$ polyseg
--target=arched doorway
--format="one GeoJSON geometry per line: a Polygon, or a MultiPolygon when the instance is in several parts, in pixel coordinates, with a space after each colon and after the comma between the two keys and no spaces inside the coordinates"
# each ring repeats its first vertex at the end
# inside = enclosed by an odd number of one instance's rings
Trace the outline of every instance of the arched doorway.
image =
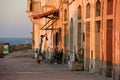
{"type": "Polygon", "coordinates": [[[82,19],[82,12],[81,5],[79,5],[78,8],[78,20],[82,19]]]}
{"type": "Polygon", "coordinates": [[[64,27],[64,49],[65,53],[69,48],[68,45],[69,47],[69,38],[68,34],[69,36],[68,23],[65,23],[69,20],[68,19],[67,15],[68,13],[66,8],[64,11],[64,20],[65,24],[63,25],[64,27]]]}
{"type": "Polygon", "coordinates": [[[100,0],[97,0],[96,5],[96,17],[101,15],[101,4],[100,0]]]}
{"type": "MultiPolygon", "coordinates": [[[[85,54],[86,61],[86,65],[85,63],[86,70],[89,70],[90,58],[90,22],[86,22],[86,42],[85,40],[86,46],[86,54],[85,52],[86,56],[85,54]]],[[[92,65],[91,67],[93,67],[92,65]]]]}
{"type": "Polygon", "coordinates": [[[56,49],[54,48],[58,47],[59,41],[59,32],[55,31],[53,35],[53,48],[56,49]]]}
{"type": "Polygon", "coordinates": [[[90,14],[91,10],[90,4],[89,2],[86,6],[86,18],[90,18],[90,14]]]}
{"type": "Polygon", "coordinates": [[[113,13],[113,0],[107,0],[107,15],[112,15],[113,13]]]}
{"type": "Polygon", "coordinates": [[[67,21],[67,9],[65,9],[64,12],[64,21],[67,21]]]}
{"type": "Polygon", "coordinates": [[[112,56],[113,48],[112,49],[113,45],[113,34],[112,36],[113,32],[113,25],[112,27],[113,23],[113,21],[114,20],[111,19],[107,20],[107,24],[106,28],[107,26],[106,30],[107,28],[106,33],[106,76],[108,77],[112,77],[112,66],[113,68],[112,62],[112,58],[113,60],[112,56]]]}
{"type": "Polygon", "coordinates": [[[99,67],[100,63],[100,33],[101,21],[96,21],[95,24],[95,72],[99,72],[100,68],[100,65],[99,67]]]}
{"type": "Polygon", "coordinates": [[[78,23],[78,43],[77,41],[78,45],[78,51],[82,46],[82,33],[81,35],[82,31],[82,28],[81,23],[78,23]]]}
{"type": "Polygon", "coordinates": [[[68,47],[69,42],[68,44],[69,39],[69,35],[68,37],[69,33],[67,28],[68,26],[68,24],[64,24],[64,48],[65,52],[66,52],[68,48],[68,47]]]}
{"type": "Polygon", "coordinates": [[[73,51],[73,18],[71,18],[70,25],[70,51],[73,51]]]}

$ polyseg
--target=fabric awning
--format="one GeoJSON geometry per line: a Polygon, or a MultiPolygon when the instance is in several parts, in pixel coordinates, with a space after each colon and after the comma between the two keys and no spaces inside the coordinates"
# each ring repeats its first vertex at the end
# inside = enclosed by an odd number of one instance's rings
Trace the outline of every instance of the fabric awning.
{"type": "Polygon", "coordinates": [[[36,15],[33,16],[33,19],[39,19],[45,17],[47,17],[49,15],[54,14],[59,12],[59,10],[57,9],[49,11],[36,15]]]}

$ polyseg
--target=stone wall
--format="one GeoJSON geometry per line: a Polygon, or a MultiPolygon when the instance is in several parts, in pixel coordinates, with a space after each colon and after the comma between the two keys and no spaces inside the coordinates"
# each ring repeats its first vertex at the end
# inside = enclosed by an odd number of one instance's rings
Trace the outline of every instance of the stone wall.
{"type": "Polygon", "coordinates": [[[32,47],[32,45],[30,44],[21,44],[17,45],[11,45],[10,48],[10,52],[22,50],[29,49],[33,48],[32,47]]]}
{"type": "Polygon", "coordinates": [[[119,3],[120,5],[120,0],[115,0],[114,6],[115,4],[114,12],[115,16],[114,17],[114,51],[113,58],[114,56],[113,61],[114,65],[113,63],[113,69],[112,74],[113,80],[120,80],[120,10],[119,9],[120,7],[119,3]]]}
{"type": "Polygon", "coordinates": [[[3,47],[4,46],[0,45],[0,58],[3,58],[4,57],[3,52],[3,47]]]}
{"type": "MultiPolygon", "coordinates": [[[[9,52],[18,51],[27,49],[31,49],[32,47],[32,45],[30,44],[23,44],[13,45],[9,45],[8,43],[9,47],[9,52]]],[[[1,43],[3,44],[0,44],[0,53],[2,56],[3,52],[4,47],[3,47],[5,43],[1,43]]]]}

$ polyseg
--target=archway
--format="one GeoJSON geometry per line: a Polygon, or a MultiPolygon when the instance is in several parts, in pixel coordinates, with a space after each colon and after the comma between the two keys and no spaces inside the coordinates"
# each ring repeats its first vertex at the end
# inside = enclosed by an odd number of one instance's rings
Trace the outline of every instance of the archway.
{"type": "Polygon", "coordinates": [[[109,15],[113,14],[113,0],[107,0],[107,15],[109,15]]]}
{"type": "MultiPolygon", "coordinates": [[[[90,21],[86,22],[86,42],[85,40],[86,46],[86,54],[85,52],[86,56],[85,54],[86,62],[86,66],[85,66],[87,71],[88,69],[89,71],[90,58],[90,22],[88,22],[90,21]]],[[[92,65],[91,67],[93,67],[92,65]]]]}
{"type": "Polygon", "coordinates": [[[68,24],[64,24],[64,46],[65,52],[66,52],[68,48],[68,44],[70,43],[68,43],[69,39],[69,35],[68,37],[69,33],[67,28],[68,26],[68,24]]]}
{"type": "Polygon", "coordinates": [[[86,18],[90,18],[90,14],[91,10],[90,4],[89,2],[86,6],[86,18]]]}
{"type": "Polygon", "coordinates": [[[78,7],[78,19],[82,19],[82,10],[80,4],[78,7]]]}
{"type": "Polygon", "coordinates": [[[70,25],[70,50],[73,51],[73,18],[71,18],[70,25]]]}
{"type": "Polygon", "coordinates": [[[97,0],[96,5],[96,16],[100,16],[101,14],[101,4],[100,0],[97,0]]]}
{"type": "Polygon", "coordinates": [[[107,24],[106,28],[107,26],[106,35],[106,76],[108,77],[112,77],[112,66],[113,68],[112,63],[112,57],[113,47],[112,49],[113,45],[113,39],[112,41],[113,37],[113,34],[112,36],[113,31],[112,27],[113,23],[113,21],[114,20],[111,19],[107,20],[107,24]]]}
{"type": "Polygon", "coordinates": [[[100,66],[99,67],[100,61],[100,33],[101,21],[96,21],[95,24],[95,72],[99,72],[100,66]]]}
{"type": "Polygon", "coordinates": [[[78,23],[78,35],[77,33],[78,37],[77,40],[78,38],[77,42],[78,40],[77,44],[78,42],[78,51],[82,46],[82,37],[81,32],[82,34],[82,28],[81,23],[78,23]]]}
{"type": "Polygon", "coordinates": [[[64,12],[64,21],[67,21],[67,9],[65,9],[64,12]]]}

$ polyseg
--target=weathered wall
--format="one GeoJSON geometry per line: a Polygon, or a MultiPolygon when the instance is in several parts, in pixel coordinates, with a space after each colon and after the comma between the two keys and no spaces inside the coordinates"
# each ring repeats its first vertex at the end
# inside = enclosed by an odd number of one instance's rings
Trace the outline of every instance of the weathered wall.
{"type": "Polygon", "coordinates": [[[115,2],[114,13],[115,14],[114,17],[114,56],[113,61],[114,61],[113,65],[114,63],[113,68],[113,80],[120,80],[120,21],[119,23],[120,19],[120,9],[119,11],[120,6],[119,3],[120,5],[120,0],[116,0],[115,2]]]}
{"type": "MultiPolygon", "coordinates": [[[[120,73],[119,68],[120,70],[120,44],[119,46],[120,40],[120,27],[119,29],[120,21],[120,9],[119,11],[120,5],[119,7],[120,1],[118,0],[76,0],[71,3],[72,0],[57,0],[57,7],[60,3],[60,1],[68,1],[68,3],[62,3],[59,9],[60,11],[60,17],[58,21],[54,24],[51,26],[54,28],[61,28],[61,33],[60,35],[58,47],[64,49],[64,53],[69,53],[68,51],[74,52],[75,53],[79,53],[79,49],[82,48],[84,49],[84,70],[87,70],[94,73],[99,73],[105,76],[111,77],[115,78],[112,80],[119,80],[120,73]],[[99,16],[96,16],[96,1],[100,1],[100,9],[101,11],[99,16]],[[81,6],[81,19],[78,19],[78,7],[81,6]],[[85,40],[83,42],[82,39],[80,39],[84,37],[80,37],[80,32],[85,34],[84,35],[85,40]],[[87,9],[87,8],[88,2],[90,7],[90,8],[87,9]],[[90,18],[88,14],[89,12],[87,11],[90,11],[90,18]],[[65,9],[68,12],[66,13],[65,14],[65,9]],[[66,16],[67,20],[64,20],[66,16]],[[78,30],[81,29],[81,31],[78,30]],[[107,3],[110,2],[109,4],[107,3]],[[70,3],[72,4],[67,4],[70,3]],[[78,27],[80,26],[81,28],[78,27]]],[[[45,50],[48,46],[52,49],[54,48],[54,41],[55,33],[59,31],[58,30],[44,31],[40,30],[40,27],[45,24],[48,20],[49,19],[44,19],[39,22],[41,24],[36,24],[36,22],[34,26],[35,34],[35,48],[38,48],[39,44],[39,40],[40,40],[39,36],[42,34],[43,34],[47,33],[48,41],[47,41],[44,40],[43,46],[45,50]]],[[[41,12],[45,12],[49,10],[53,9],[53,7],[45,7],[45,6],[40,9],[42,9],[41,12]]],[[[49,0],[46,0],[43,2],[47,1],[51,1],[49,0]]],[[[48,4],[48,3],[49,2],[45,3],[48,4]]],[[[43,4],[41,5],[45,4],[44,2],[43,4]]],[[[40,0],[42,1],[44,0],[40,0]]]]}
{"type": "MultiPolygon", "coordinates": [[[[103,64],[102,62],[103,66],[102,67],[103,75],[107,77],[111,77],[112,75],[112,70],[113,64],[112,66],[113,60],[112,62],[113,54],[113,44],[114,46],[113,41],[114,40],[113,33],[113,20],[114,22],[113,18],[113,14],[114,16],[113,11],[114,13],[113,8],[111,11],[111,7],[112,8],[114,7],[112,5],[115,3],[110,4],[112,3],[108,4],[109,0],[108,2],[108,0],[104,0],[103,3],[104,4],[103,7],[103,64]]],[[[111,0],[110,0],[111,3],[113,1],[111,0]]]]}

